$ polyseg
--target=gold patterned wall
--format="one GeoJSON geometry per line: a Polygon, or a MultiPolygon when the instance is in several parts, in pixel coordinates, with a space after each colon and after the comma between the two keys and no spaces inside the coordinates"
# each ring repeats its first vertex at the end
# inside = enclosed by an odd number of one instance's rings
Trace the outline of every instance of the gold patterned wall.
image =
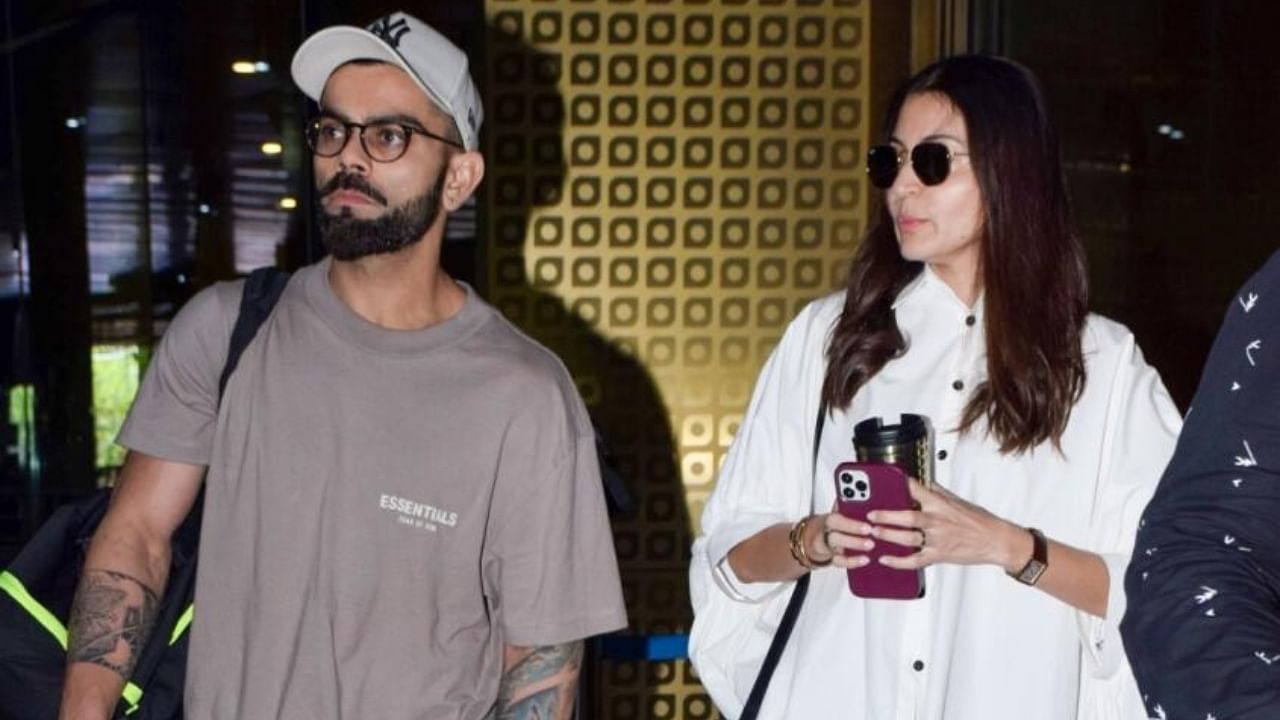
{"type": "MultiPolygon", "coordinates": [[[[615,520],[615,536],[634,633],[686,632],[690,623],[686,560],[697,519],[750,395],[757,372],[792,316],[807,302],[837,286],[865,220],[866,198],[861,161],[868,138],[869,3],[856,1],[487,0],[488,35],[481,74],[486,98],[486,180],[482,190],[487,295],[509,318],[559,354],[569,367],[639,507],[632,517],[615,520]]],[[[586,717],[706,718],[715,713],[686,660],[649,663],[604,660],[589,679],[597,701],[586,717]]]]}

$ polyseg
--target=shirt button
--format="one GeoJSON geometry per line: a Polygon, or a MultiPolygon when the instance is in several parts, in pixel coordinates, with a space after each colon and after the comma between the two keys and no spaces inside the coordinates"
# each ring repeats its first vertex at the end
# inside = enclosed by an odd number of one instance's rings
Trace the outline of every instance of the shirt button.
{"type": "Polygon", "coordinates": [[[964,384],[962,380],[957,380],[952,383],[952,388],[957,391],[963,390],[964,384]]]}
{"type": "Polygon", "coordinates": [[[976,322],[976,317],[973,315],[968,315],[965,319],[965,325],[972,327],[976,322]]]}
{"type": "Polygon", "coordinates": [[[947,450],[939,450],[936,457],[940,460],[945,460],[948,456],[947,450]]]}
{"type": "Polygon", "coordinates": [[[918,672],[923,670],[925,666],[924,662],[920,660],[915,660],[912,665],[913,669],[918,672]]]}

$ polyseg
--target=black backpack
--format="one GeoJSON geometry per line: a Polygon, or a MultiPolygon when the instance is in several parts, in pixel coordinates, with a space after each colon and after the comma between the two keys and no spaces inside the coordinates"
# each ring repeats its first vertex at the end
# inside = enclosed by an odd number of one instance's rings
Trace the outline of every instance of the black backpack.
{"type": "MultiPolygon", "coordinates": [[[[111,491],[105,488],[56,510],[0,576],[0,717],[9,720],[52,720],[58,715],[66,661],[67,620],[89,543],[106,511],[111,491]]],[[[197,548],[203,500],[203,489],[189,515],[172,537],[170,576],[153,629],[112,717],[134,720],[169,720],[181,718],[189,628],[192,618],[197,548]]],[[[241,355],[272,310],[287,283],[288,275],[275,268],[261,268],[251,273],[246,282],[219,384],[219,399],[241,355]]]]}

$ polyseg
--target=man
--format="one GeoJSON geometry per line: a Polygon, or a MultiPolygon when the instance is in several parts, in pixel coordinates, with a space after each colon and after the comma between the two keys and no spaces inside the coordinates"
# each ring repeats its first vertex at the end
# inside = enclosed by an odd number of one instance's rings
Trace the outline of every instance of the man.
{"type": "Polygon", "coordinates": [[[1120,628],[1134,672],[1152,718],[1189,719],[1280,719],[1280,461],[1280,336],[1280,254],[1276,254],[1234,297],[1209,356],[1172,460],[1143,516],[1125,586],[1129,604],[1120,628]]]}
{"type": "Polygon", "coordinates": [[[322,212],[319,227],[331,257],[295,273],[276,308],[242,358],[219,406],[216,388],[239,292],[237,284],[216,285],[191,300],[167,332],[119,439],[130,450],[111,508],[93,542],[72,614],[64,718],[104,717],[114,705],[148,632],[167,572],[169,538],[197,497],[205,465],[208,470],[185,708],[188,718],[565,718],[570,714],[584,638],[626,625],[590,422],[564,366],[440,268],[439,261],[445,218],[467,201],[484,174],[477,136],[483,112],[462,51],[414,17],[397,12],[369,26],[327,28],[308,39],[294,56],[292,77],[321,108],[308,130],[322,212]]]}

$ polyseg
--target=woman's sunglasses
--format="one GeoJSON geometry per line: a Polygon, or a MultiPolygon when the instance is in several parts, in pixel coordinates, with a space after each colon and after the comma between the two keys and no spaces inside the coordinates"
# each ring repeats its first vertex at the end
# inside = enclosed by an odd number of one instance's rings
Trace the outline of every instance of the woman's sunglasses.
{"type": "MultiPolygon", "coordinates": [[[[969,155],[967,153],[953,152],[946,145],[936,142],[922,142],[910,150],[910,159],[913,171],[922,183],[927,186],[935,186],[945,181],[950,172],[952,158],[969,155]]],[[[904,161],[904,152],[895,146],[885,144],[870,147],[867,154],[867,172],[872,184],[881,189],[887,189],[893,184],[904,161]]]]}

